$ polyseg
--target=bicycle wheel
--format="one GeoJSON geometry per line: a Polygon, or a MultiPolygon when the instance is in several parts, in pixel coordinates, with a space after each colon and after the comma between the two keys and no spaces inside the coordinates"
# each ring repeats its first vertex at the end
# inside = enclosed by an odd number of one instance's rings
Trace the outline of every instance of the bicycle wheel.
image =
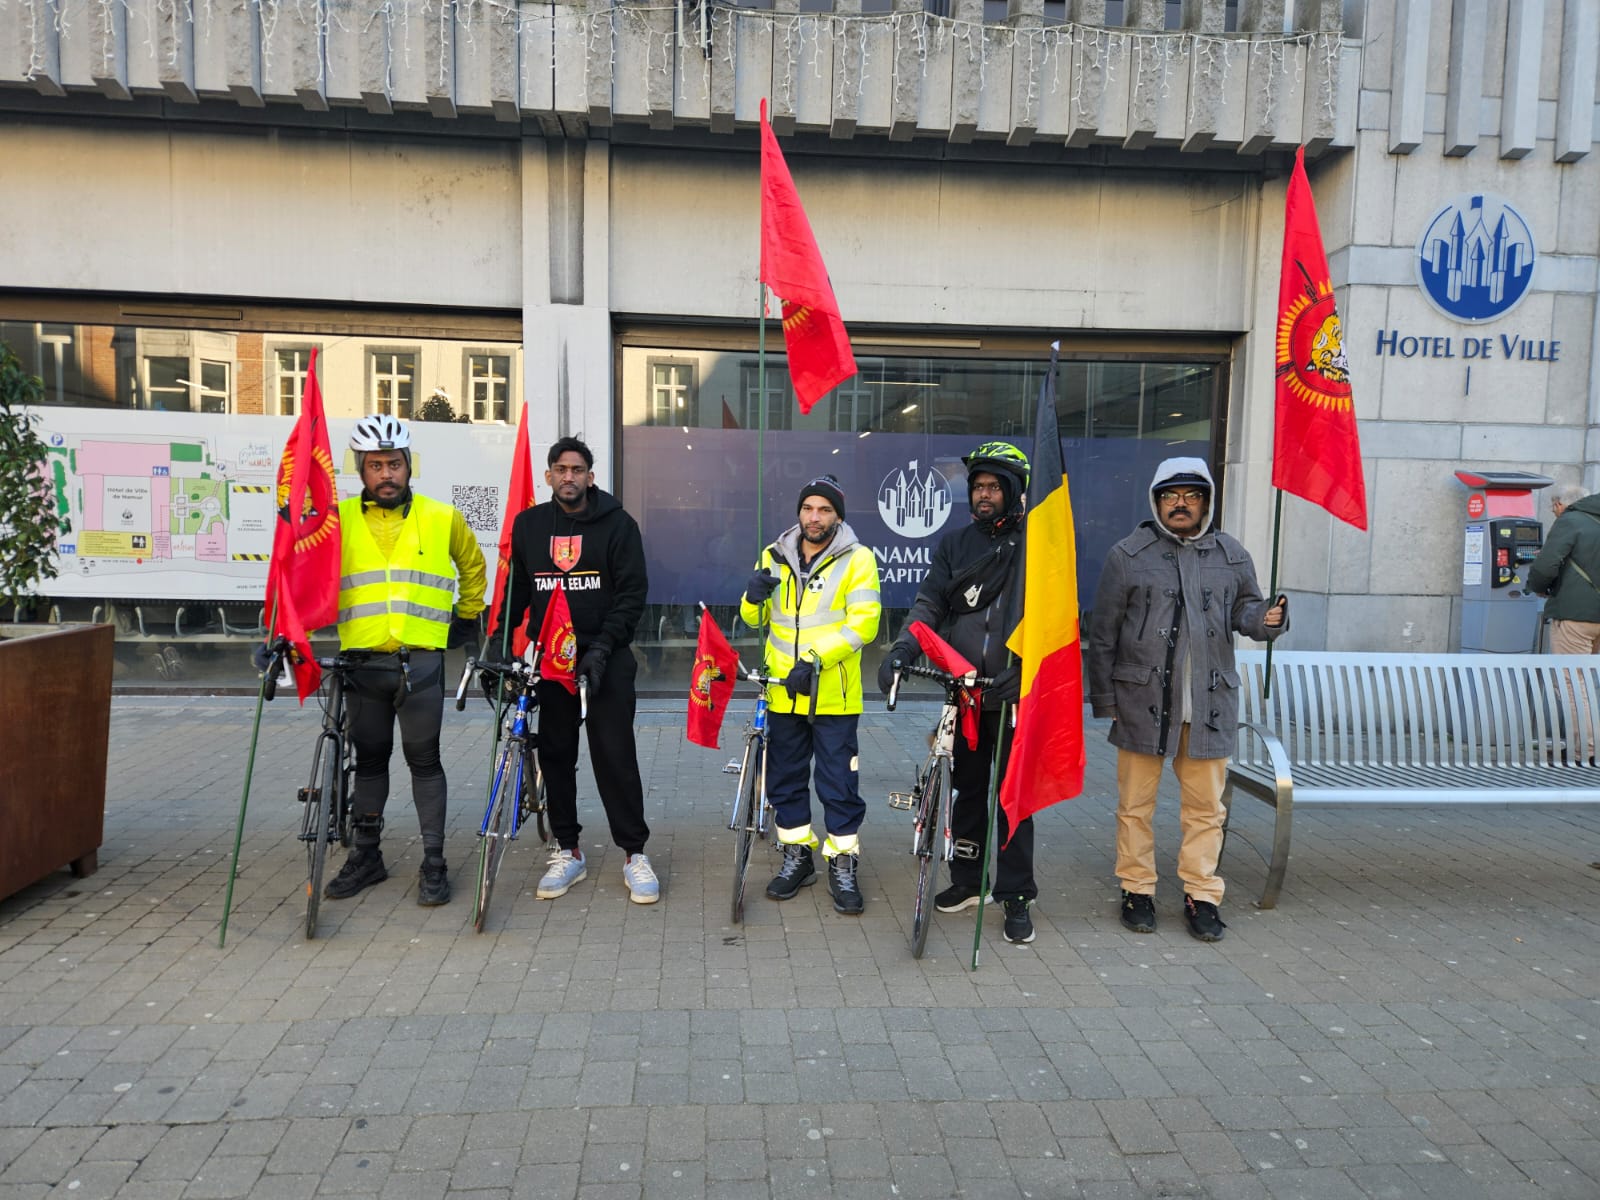
{"type": "Polygon", "coordinates": [[[744,907],[744,892],[752,845],[757,832],[760,816],[761,788],[764,747],[759,737],[753,735],[747,739],[736,799],[734,822],[734,864],[730,913],[733,924],[742,923],[744,907]]]}
{"type": "Polygon", "coordinates": [[[519,793],[522,759],[516,746],[509,744],[501,750],[497,763],[489,809],[480,835],[481,840],[474,919],[475,930],[480,933],[484,929],[493,886],[503,858],[511,827],[511,810],[506,798],[519,793]]]}
{"type": "Polygon", "coordinates": [[[306,918],[306,937],[311,940],[317,936],[317,924],[334,803],[341,783],[342,761],[342,747],[338,738],[325,733],[319,740],[314,762],[311,791],[306,799],[301,837],[306,843],[308,870],[306,918]]]}
{"type": "Polygon", "coordinates": [[[936,849],[940,839],[942,811],[948,789],[945,764],[940,760],[926,775],[918,811],[914,853],[917,859],[917,884],[910,938],[913,957],[920,959],[924,950],[935,907],[934,898],[941,856],[936,849]]]}
{"type": "Polygon", "coordinates": [[[534,820],[538,837],[543,844],[550,841],[545,780],[538,763],[536,751],[531,747],[526,747],[523,754],[521,802],[518,825],[525,825],[530,819],[534,820]]]}

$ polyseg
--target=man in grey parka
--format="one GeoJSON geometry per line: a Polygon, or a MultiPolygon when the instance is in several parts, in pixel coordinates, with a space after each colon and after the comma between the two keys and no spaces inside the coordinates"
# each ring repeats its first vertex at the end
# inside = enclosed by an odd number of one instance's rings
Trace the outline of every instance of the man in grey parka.
{"type": "Polygon", "coordinates": [[[1113,718],[1109,739],[1118,749],[1117,873],[1122,885],[1121,920],[1133,932],[1154,932],[1156,871],[1152,823],[1163,763],[1169,757],[1180,786],[1181,844],[1177,870],[1185,888],[1185,914],[1190,934],[1204,941],[1221,941],[1225,926],[1217,912],[1225,887],[1217,871],[1225,812],[1221,797],[1237,733],[1240,679],[1235,666],[1233,634],[1270,641],[1288,629],[1286,597],[1271,604],[1262,596],[1250,555],[1236,539],[1212,528],[1213,480],[1203,459],[1182,457],[1164,460],[1156,470],[1150,489],[1153,516],[1111,549],[1103,568],[1091,621],[1088,658],[1090,701],[1095,716],[1113,718]]]}

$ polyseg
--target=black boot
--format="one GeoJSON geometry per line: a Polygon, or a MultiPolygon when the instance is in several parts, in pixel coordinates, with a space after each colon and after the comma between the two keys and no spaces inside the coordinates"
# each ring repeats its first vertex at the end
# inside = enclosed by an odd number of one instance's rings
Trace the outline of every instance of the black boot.
{"type": "Polygon", "coordinates": [[[857,883],[858,854],[838,854],[829,860],[829,883],[835,910],[846,915],[860,915],[864,909],[864,898],[857,883]]]}
{"type": "Polygon", "coordinates": [[[434,857],[425,855],[420,869],[417,896],[418,906],[439,906],[448,903],[451,897],[451,889],[448,880],[446,862],[442,856],[434,857]]]}
{"type": "Polygon", "coordinates": [[[355,846],[350,851],[340,871],[324,888],[324,897],[330,899],[342,899],[352,897],[367,887],[384,881],[388,876],[380,848],[355,846]]]}
{"type": "Polygon", "coordinates": [[[812,849],[804,844],[783,844],[783,862],[779,871],[766,888],[767,897],[777,900],[793,899],[801,887],[813,884],[816,878],[812,849]]]}

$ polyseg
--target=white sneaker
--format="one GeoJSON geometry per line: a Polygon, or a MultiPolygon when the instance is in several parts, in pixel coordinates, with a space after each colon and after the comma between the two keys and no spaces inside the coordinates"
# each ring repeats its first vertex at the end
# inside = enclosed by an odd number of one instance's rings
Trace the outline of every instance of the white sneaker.
{"type": "Polygon", "coordinates": [[[536,899],[553,899],[562,896],[573,886],[586,878],[586,862],[581,856],[581,852],[557,848],[551,852],[548,869],[537,885],[536,899]]]}
{"type": "Polygon", "coordinates": [[[624,880],[629,890],[631,902],[641,904],[654,904],[660,899],[660,883],[646,855],[642,853],[636,853],[627,857],[624,868],[624,880]]]}

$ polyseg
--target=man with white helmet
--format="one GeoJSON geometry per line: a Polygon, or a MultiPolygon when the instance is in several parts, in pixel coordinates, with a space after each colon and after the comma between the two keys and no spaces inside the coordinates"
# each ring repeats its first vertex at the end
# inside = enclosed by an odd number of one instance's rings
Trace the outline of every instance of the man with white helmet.
{"type": "Polygon", "coordinates": [[[443,850],[448,787],[439,756],[444,694],[444,650],[475,641],[485,590],[485,565],[480,548],[462,513],[452,506],[411,491],[410,430],[393,416],[378,414],[358,420],[350,441],[361,475],[363,492],[340,503],[341,567],[338,628],[341,652],[366,655],[367,663],[353,674],[346,700],[357,761],[353,800],[353,842],[344,866],[324,889],[328,899],[344,899],[388,878],[380,847],[396,719],[411,779],[424,847],[416,902],[427,907],[448,903],[450,892],[443,850]]]}

